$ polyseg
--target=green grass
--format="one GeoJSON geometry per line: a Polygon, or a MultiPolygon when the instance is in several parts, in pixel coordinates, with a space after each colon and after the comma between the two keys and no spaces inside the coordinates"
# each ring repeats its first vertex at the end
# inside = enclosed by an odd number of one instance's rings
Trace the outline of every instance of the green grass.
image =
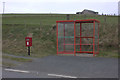
{"type": "Polygon", "coordinates": [[[17,66],[15,64],[8,62],[4,62],[3,60],[2,65],[2,66],[6,67],[10,67],[17,66]]]}
{"type": "MultiPolygon", "coordinates": [[[[4,14],[3,17],[3,24],[38,24],[49,25],[56,24],[56,21],[59,20],[66,20],[66,14],[4,14]]],[[[82,15],[70,14],[70,19],[73,20],[89,19],[96,19],[100,21],[101,23],[105,23],[105,16],[97,15],[91,15],[93,16],[89,15],[82,15]]],[[[118,23],[118,17],[116,16],[106,16],[106,22],[109,23],[113,23],[111,24],[116,23],[114,24],[118,23]]]]}
{"type": "Polygon", "coordinates": [[[20,62],[32,62],[32,59],[19,58],[9,56],[3,55],[2,58],[8,59],[20,62]]]}
{"type": "Polygon", "coordinates": [[[54,35],[55,31],[51,30],[52,26],[46,25],[42,26],[38,25],[26,25],[26,27],[23,25],[13,25],[15,26],[9,25],[4,25],[3,30],[3,52],[7,53],[11,53],[17,55],[21,55],[26,56],[27,54],[27,47],[25,45],[25,37],[26,37],[28,33],[33,33],[33,46],[31,48],[31,53],[32,55],[30,56],[36,56],[34,57],[38,56],[41,57],[46,56],[51,54],[55,54],[56,49],[55,49],[56,44],[55,39],[56,41],[56,35],[55,33],[54,35]]]}
{"type": "MultiPolygon", "coordinates": [[[[25,47],[25,38],[29,33],[33,33],[33,45],[31,48],[31,56],[36,57],[42,57],[51,55],[55,55],[56,53],[56,32],[57,31],[53,30],[53,25],[55,25],[57,20],[66,20],[66,14],[4,14],[2,18],[2,24],[3,22],[2,30],[2,34],[3,44],[2,42],[3,48],[3,52],[6,53],[12,54],[16,55],[27,56],[27,47],[25,47]]],[[[99,43],[100,41],[100,50],[102,50],[106,52],[102,52],[99,56],[105,56],[109,50],[110,49],[106,49],[112,46],[112,51],[110,52],[114,52],[114,50],[117,50],[118,38],[118,16],[106,16],[96,15],[98,16],[92,15],[80,15],[70,14],[70,19],[73,20],[90,19],[96,19],[100,21],[100,28],[99,32],[100,38],[99,43]],[[106,17],[106,21],[105,23],[105,19],[106,17]],[[114,47],[116,48],[113,48],[114,47]]],[[[112,56],[111,54],[107,54],[112,56]]]]}
{"type": "Polygon", "coordinates": [[[118,58],[118,52],[116,51],[110,51],[106,50],[108,51],[100,51],[98,55],[96,56],[99,57],[109,57],[118,58]]]}

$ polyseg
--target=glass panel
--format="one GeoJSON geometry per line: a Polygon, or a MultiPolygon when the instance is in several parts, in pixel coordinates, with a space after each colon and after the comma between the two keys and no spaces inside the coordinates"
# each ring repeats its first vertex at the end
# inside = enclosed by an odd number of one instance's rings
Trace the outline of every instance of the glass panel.
{"type": "Polygon", "coordinates": [[[82,37],[93,37],[93,23],[82,23],[82,37]]]}
{"type": "Polygon", "coordinates": [[[74,23],[72,22],[60,22],[62,23],[58,23],[58,51],[74,51],[74,23]]]}

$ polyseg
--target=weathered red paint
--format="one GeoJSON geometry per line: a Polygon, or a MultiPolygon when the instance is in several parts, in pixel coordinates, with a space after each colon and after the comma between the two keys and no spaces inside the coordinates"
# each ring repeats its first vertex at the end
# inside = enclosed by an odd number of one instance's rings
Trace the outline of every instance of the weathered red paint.
{"type": "Polygon", "coordinates": [[[26,36],[25,41],[27,48],[28,46],[32,46],[32,37],[27,37],[26,36]]]}

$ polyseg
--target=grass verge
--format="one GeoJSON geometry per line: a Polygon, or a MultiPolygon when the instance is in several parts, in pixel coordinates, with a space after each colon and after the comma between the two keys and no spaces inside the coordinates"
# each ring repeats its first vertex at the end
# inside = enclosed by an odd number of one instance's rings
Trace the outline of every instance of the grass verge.
{"type": "Polygon", "coordinates": [[[19,58],[8,56],[3,55],[3,59],[4,58],[16,61],[21,62],[32,62],[32,59],[19,58]]]}
{"type": "Polygon", "coordinates": [[[120,56],[119,56],[117,51],[100,51],[98,55],[96,56],[99,57],[111,57],[116,58],[120,58],[120,56]]]}
{"type": "Polygon", "coordinates": [[[3,60],[2,65],[2,66],[6,67],[10,67],[17,66],[15,64],[8,62],[4,62],[3,60]]]}

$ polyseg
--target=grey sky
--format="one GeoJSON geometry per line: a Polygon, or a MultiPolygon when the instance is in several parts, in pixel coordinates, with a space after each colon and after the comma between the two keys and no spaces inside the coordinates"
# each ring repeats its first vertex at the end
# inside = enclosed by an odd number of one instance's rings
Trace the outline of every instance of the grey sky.
{"type": "Polygon", "coordinates": [[[100,13],[100,14],[104,13],[105,14],[118,14],[118,1],[120,0],[102,0],[98,1],[94,0],[18,0],[20,1],[16,0],[4,0],[0,1],[0,13],[4,12],[3,11],[3,2],[7,2],[5,4],[5,13],[75,13],[79,11],[82,11],[84,9],[88,9],[96,11],[100,13]]]}

